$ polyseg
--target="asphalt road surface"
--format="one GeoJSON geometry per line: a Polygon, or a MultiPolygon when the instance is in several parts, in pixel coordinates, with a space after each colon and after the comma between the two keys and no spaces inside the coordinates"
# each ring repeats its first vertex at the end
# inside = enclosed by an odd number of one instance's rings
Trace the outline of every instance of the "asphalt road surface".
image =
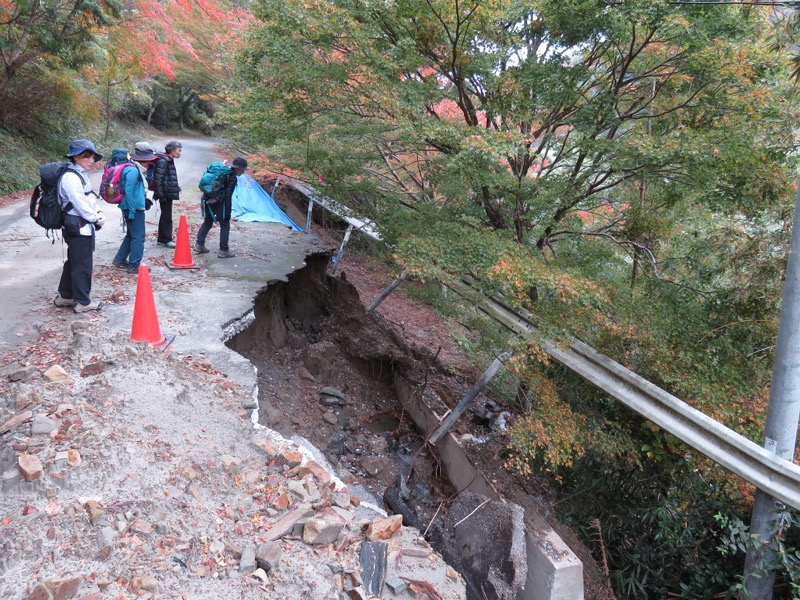
{"type": "MultiPolygon", "coordinates": [[[[45,232],[30,218],[28,200],[0,208],[0,355],[21,343],[40,335],[36,327],[54,309],[52,301],[56,294],[63,263],[66,258],[66,246],[59,237],[55,242],[45,237],[45,232]]],[[[221,158],[215,147],[216,141],[209,139],[178,139],[183,145],[183,155],[175,163],[182,190],[182,200],[199,198],[197,183],[209,163],[221,158]]],[[[107,226],[98,233],[94,265],[109,263],[121,241],[122,235],[119,225],[119,209],[101,201],[107,216],[107,226]]],[[[152,246],[152,221],[157,220],[156,206],[147,213],[148,235],[146,250],[152,246]]],[[[102,171],[98,170],[92,174],[93,188],[98,190],[102,171]]],[[[148,140],[157,151],[163,150],[163,145],[168,139],[148,140]]],[[[178,225],[178,215],[174,214],[176,229],[178,225]]]]}

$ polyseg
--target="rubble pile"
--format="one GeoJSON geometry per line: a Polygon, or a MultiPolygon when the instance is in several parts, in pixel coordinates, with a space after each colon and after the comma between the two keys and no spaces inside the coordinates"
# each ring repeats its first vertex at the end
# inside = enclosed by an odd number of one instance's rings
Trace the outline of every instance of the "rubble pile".
{"type": "Polygon", "coordinates": [[[402,516],[387,514],[349,489],[312,450],[252,423],[250,412],[242,408],[251,392],[231,383],[203,357],[166,355],[84,322],[76,323],[58,364],[42,369],[20,364],[5,367],[0,397],[0,596],[27,600],[125,598],[305,598],[312,599],[423,598],[456,600],[465,597],[463,580],[425,542],[417,530],[402,526],[402,516]]]}

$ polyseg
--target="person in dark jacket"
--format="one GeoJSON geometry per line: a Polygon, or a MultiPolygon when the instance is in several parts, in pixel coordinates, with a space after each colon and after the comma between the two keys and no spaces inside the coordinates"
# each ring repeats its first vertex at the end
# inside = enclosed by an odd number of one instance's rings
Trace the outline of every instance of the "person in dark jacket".
{"type": "MultiPolygon", "coordinates": [[[[126,224],[126,234],[112,263],[116,267],[122,269],[131,274],[136,274],[143,257],[145,236],[145,212],[147,207],[145,170],[147,163],[154,161],[157,157],[151,148],[146,150],[137,146],[130,158],[139,165],[131,163],[123,169],[120,178],[120,185],[124,191],[123,198],[119,206],[126,224]]],[[[110,165],[117,164],[128,160],[128,152],[122,148],[117,148],[112,151],[110,165]]]]}
{"type": "Polygon", "coordinates": [[[152,185],[154,200],[159,201],[161,211],[158,228],[157,245],[174,248],[172,208],[173,202],[179,200],[180,190],[174,159],[180,158],[182,151],[182,143],[175,141],[170,141],[165,146],[165,153],[159,157],[154,166],[152,185]]]}
{"type": "Polygon", "coordinates": [[[66,208],[64,226],[62,230],[63,238],[67,245],[67,259],[64,263],[56,297],[53,304],[58,307],[72,307],[75,313],[97,310],[102,306],[102,302],[91,299],[91,294],[93,267],[93,254],[95,247],[95,232],[105,224],[105,217],[97,202],[98,196],[93,192],[88,170],[102,157],[90,140],[78,139],[70,142],[68,151],[65,156],[71,163],[59,182],[58,195],[62,208],[66,208]]]}
{"type": "Polygon", "coordinates": [[[231,173],[220,177],[225,180],[220,182],[221,186],[219,194],[211,199],[204,194],[200,204],[205,218],[199,229],[194,250],[199,254],[208,253],[209,249],[205,245],[206,237],[213,226],[214,222],[218,222],[220,227],[219,253],[217,257],[224,258],[236,257],[234,253],[229,250],[229,235],[232,204],[232,197],[238,180],[238,176],[244,173],[248,166],[247,161],[242,157],[236,157],[231,164],[231,173]]]}

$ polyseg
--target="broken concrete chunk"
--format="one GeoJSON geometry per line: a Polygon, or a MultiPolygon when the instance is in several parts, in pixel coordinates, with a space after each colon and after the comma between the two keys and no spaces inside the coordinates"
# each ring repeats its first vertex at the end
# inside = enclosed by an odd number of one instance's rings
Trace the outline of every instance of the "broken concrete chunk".
{"type": "Polygon", "coordinates": [[[365,533],[366,538],[371,541],[378,540],[384,540],[389,539],[395,535],[400,529],[402,525],[402,515],[394,515],[384,518],[378,518],[370,522],[365,533]]]}
{"type": "Polygon", "coordinates": [[[255,558],[257,566],[264,570],[267,574],[271,574],[278,564],[283,552],[281,545],[275,542],[268,542],[257,545],[255,558]]]}
{"type": "Polygon", "coordinates": [[[21,454],[18,460],[18,467],[23,476],[26,480],[31,481],[38,479],[43,474],[43,468],[40,459],[36,456],[28,454],[21,454]]]}
{"type": "Polygon", "coordinates": [[[391,590],[394,595],[399,595],[406,591],[407,587],[406,583],[398,577],[391,577],[385,581],[386,586],[391,590]]]}
{"type": "Polygon", "coordinates": [[[256,546],[248,546],[242,551],[239,568],[242,573],[247,574],[252,573],[257,569],[256,554],[256,546]]]}
{"type": "Polygon", "coordinates": [[[38,414],[33,417],[31,428],[31,433],[34,435],[47,435],[58,429],[59,425],[55,420],[41,414],[38,414]]]}
{"type": "Polygon", "coordinates": [[[325,545],[335,542],[343,528],[343,523],[340,519],[335,520],[329,517],[313,517],[308,519],[303,530],[303,539],[305,543],[316,545],[325,545]]]}
{"type": "Polygon", "coordinates": [[[269,461],[273,460],[280,454],[280,450],[277,445],[270,441],[265,439],[259,439],[253,443],[262,450],[266,454],[269,461]]]}
{"type": "Polygon", "coordinates": [[[67,380],[69,377],[68,373],[59,365],[54,365],[48,369],[43,375],[47,379],[52,382],[58,382],[67,380]]]}
{"type": "Polygon", "coordinates": [[[0,426],[0,434],[4,433],[10,430],[20,424],[27,421],[33,417],[32,411],[28,410],[24,412],[14,416],[1,425],[0,426]]]}

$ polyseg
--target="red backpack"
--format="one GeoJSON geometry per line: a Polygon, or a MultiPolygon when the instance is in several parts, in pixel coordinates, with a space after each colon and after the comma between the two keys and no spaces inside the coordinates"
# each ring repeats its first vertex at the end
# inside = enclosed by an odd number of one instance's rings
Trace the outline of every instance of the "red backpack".
{"type": "Polygon", "coordinates": [[[134,162],[128,161],[115,164],[106,167],[102,177],[99,193],[102,198],[107,202],[111,204],[118,204],[122,201],[124,194],[124,190],[121,184],[120,180],[122,172],[127,166],[135,166],[134,162]]]}

